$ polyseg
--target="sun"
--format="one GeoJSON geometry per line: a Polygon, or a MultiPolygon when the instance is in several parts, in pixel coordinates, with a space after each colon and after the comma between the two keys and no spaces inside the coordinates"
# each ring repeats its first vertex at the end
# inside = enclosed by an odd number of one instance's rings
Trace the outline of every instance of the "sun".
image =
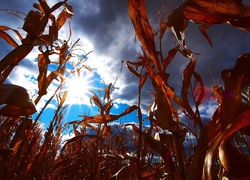
{"type": "Polygon", "coordinates": [[[73,74],[71,75],[66,83],[66,87],[68,94],[68,104],[89,104],[90,93],[91,87],[91,77],[89,76],[85,73],[81,74],[83,75],[73,74]]]}

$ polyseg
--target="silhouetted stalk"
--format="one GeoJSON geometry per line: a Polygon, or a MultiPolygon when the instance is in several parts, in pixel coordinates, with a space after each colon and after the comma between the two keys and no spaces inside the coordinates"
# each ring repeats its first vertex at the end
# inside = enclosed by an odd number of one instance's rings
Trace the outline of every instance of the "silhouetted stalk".
{"type": "Polygon", "coordinates": [[[195,149],[193,160],[190,168],[186,177],[187,180],[200,179],[202,179],[203,167],[206,154],[208,148],[208,144],[209,140],[208,139],[206,130],[203,128],[201,131],[200,136],[198,140],[196,150],[195,149]]]}
{"type": "Polygon", "coordinates": [[[141,156],[142,142],[142,126],[143,124],[142,119],[142,115],[140,106],[141,100],[141,90],[139,87],[138,94],[138,111],[137,109],[138,113],[139,125],[139,131],[140,129],[139,133],[138,142],[137,157],[138,164],[137,175],[138,180],[142,179],[141,178],[142,170],[141,158],[142,160],[141,156]]]}
{"type": "Polygon", "coordinates": [[[172,135],[173,136],[173,140],[174,146],[176,153],[178,165],[178,177],[179,175],[178,179],[185,179],[185,173],[183,163],[183,159],[181,150],[180,143],[178,138],[178,134],[177,136],[174,132],[172,135]]]}
{"type": "MultiPolygon", "coordinates": [[[[72,68],[68,74],[67,73],[64,79],[63,78],[60,84],[57,88],[53,94],[46,103],[43,107],[41,111],[35,119],[33,125],[34,126],[36,124],[40,117],[43,113],[46,108],[50,103],[51,101],[59,91],[62,87],[64,83],[68,76],[74,72],[76,68],[75,67],[76,67],[82,63],[82,61],[93,51],[88,52],[84,57],[83,57],[81,61],[79,61],[74,68],[72,68]]],[[[80,68],[80,69],[84,67],[84,66],[83,64],[80,68]]]]}

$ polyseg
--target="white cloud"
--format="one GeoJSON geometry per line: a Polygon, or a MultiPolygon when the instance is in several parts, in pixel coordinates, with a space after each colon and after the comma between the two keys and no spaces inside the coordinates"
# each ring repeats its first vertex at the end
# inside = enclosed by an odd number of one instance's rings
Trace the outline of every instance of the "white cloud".
{"type": "Polygon", "coordinates": [[[199,110],[201,114],[202,117],[207,118],[211,118],[218,107],[218,105],[216,101],[209,100],[208,102],[204,103],[199,106],[199,110]]]}

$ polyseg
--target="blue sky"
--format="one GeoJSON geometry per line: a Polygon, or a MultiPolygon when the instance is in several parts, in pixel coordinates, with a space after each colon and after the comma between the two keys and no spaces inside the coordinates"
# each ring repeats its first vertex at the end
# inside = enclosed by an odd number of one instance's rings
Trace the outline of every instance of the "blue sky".
{"type": "MultiPolygon", "coordinates": [[[[141,52],[138,41],[134,41],[134,30],[129,18],[127,10],[127,0],[94,0],[76,1],[70,0],[67,2],[73,6],[74,12],[73,19],[69,21],[71,25],[73,34],[71,40],[73,42],[80,38],[79,44],[86,53],[92,51],[89,55],[86,64],[93,69],[93,73],[82,72],[82,76],[87,78],[91,82],[89,85],[90,90],[103,88],[102,81],[107,84],[116,82],[116,88],[113,93],[113,98],[117,98],[116,102],[111,113],[119,114],[130,105],[137,105],[137,94],[138,78],[133,76],[124,66],[120,72],[122,61],[134,61],[141,52]]],[[[197,25],[190,23],[186,36],[187,46],[194,52],[198,52],[196,70],[202,77],[208,89],[214,84],[208,69],[210,68],[214,79],[217,80],[222,70],[233,67],[239,55],[249,52],[250,46],[250,34],[225,24],[216,25],[206,30],[213,42],[213,49],[201,34],[197,25]]],[[[38,50],[34,49],[14,70],[6,82],[22,86],[28,90],[31,95],[35,95],[37,90],[37,82],[35,81],[38,74],[37,63],[37,59],[38,50]]],[[[17,10],[27,14],[36,0],[12,0],[1,2],[0,13],[1,25],[5,25],[21,31],[23,20],[4,11],[4,9],[13,10],[17,10]]],[[[78,116],[87,114],[94,115],[98,110],[94,107],[90,107],[85,97],[81,97],[83,102],[67,102],[69,105],[66,121],[81,120],[78,116]]],[[[176,93],[180,92],[182,72],[188,61],[179,54],[168,69],[171,75],[169,79],[171,86],[175,87],[176,93]]],[[[148,0],[148,8],[149,18],[153,25],[157,28],[157,12],[166,4],[166,0],[158,0],[154,1],[148,0]]],[[[216,102],[210,98],[212,92],[208,92],[208,99],[201,105],[202,115],[205,119],[210,118],[216,108],[216,102]]],[[[147,92],[152,89],[150,82],[146,82],[145,86],[142,90],[143,97],[142,106],[145,114],[147,108],[152,102],[152,96],[147,92]]],[[[46,124],[53,117],[54,105],[50,104],[40,121],[46,124]]],[[[12,47],[0,39],[0,60],[11,51],[12,47]]],[[[41,100],[37,106],[38,112],[51,95],[57,84],[52,84],[49,88],[48,94],[41,100]]],[[[164,41],[166,54],[173,46],[173,39],[168,31],[164,41]]],[[[59,34],[60,39],[67,39],[69,36],[68,22],[59,34]]],[[[122,122],[137,121],[136,112],[121,119],[122,122]]],[[[48,2],[50,6],[59,1],[52,0],[48,2]]],[[[169,1],[176,5],[180,5],[181,1],[169,1]]],[[[218,83],[223,84],[223,82],[220,78],[218,83]]]]}

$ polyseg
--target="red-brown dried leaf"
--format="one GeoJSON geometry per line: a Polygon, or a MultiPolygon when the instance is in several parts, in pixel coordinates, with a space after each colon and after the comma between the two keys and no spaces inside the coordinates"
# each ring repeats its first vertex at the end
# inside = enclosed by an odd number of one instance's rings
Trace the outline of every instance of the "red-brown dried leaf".
{"type": "Polygon", "coordinates": [[[131,20],[135,29],[135,31],[136,35],[142,44],[142,47],[148,52],[150,59],[154,64],[159,72],[163,71],[162,70],[160,63],[157,56],[157,53],[154,40],[154,32],[153,34],[152,28],[149,22],[147,12],[145,0],[139,0],[141,1],[135,0],[128,0],[128,9],[130,17],[131,20]]]}
{"type": "Polygon", "coordinates": [[[95,116],[85,116],[83,122],[96,123],[106,123],[114,121],[119,119],[121,116],[117,115],[97,115],[95,116]]]}
{"type": "Polygon", "coordinates": [[[5,26],[0,26],[0,38],[4,39],[7,43],[15,48],[19,45],[15,42],[15,41],[10,35],[3,31],[10,30],[12,29],[5,26]]]}
{"type": "Polygon", "coordinates": [[[43,13],[45,13],[41,5],[41,4],[34,3],[33,6],[35,8],[43,13]]]}
{"type": "Polygon", "coordinates": [[[160,141],[168,146],[168,147],[173,145],[173,139],[172,134],[159,134],[160,138],[160,141]]]}
{"type": "Polygon", "coordinates": [[[92,100],[94,102],[96,106],[98,106],[101,110],[105,110],[104,106],[103,106],[101,101],[99,97],[95,94],[90,98],[90,102],[92,105],[92,100]]]}
{"type": "Polygon", "coordinates": [[[227,22],[227,23],[240,29],[245,31],[250,32],[250,26],[249,21],[250,23],[250,17],[244,17],[244,18],[228,21],[227,22]]]}
{"type": "MultiPolygon", "coordinates": [[[[126,61],[126,65],[130,72],[131,72],[136,76],[140,78],[141,77],[139,73],[129,64],[132,64],[128,61],[127,63],[126,61]]],[[[137,68],[137,67],[136,66],[136,68],[137,68]]]]}
{"type": "Polygon", "coordinates": [[[105,100],[106,98],[109,102],[112,88],[112,83],[110,83],[107,88],[104,89],[105,92],[103,100],[104,99],[105,100]]]}
{"type": "Polygon", "coordinates": [[[28,94],[27,90],[20,86],[18,86],[10,84],[3,84],[1,85],[0,86],[0,105],[5,104],[7,104],[5,106],[0,109],[0,114],[5,116],[16,117],[24,115],[30,115],[36,112],[36,109],[28,94]]]}
{"type": "Polygon", "coordinates": [[[67,19],[68,18],[72,18],[73,14],[73,10],[72,6],[70,6],[67,4],[65,4],[64,10],[60,13],[56,21],[57,28],[60,29],[65,23],[67,19]]]}
{"type": "Polygon", "coordinates": [[[128,108],[125,111],[118,115],[104,115],[88,116],[84,116],[83,122],[96,123],[106,123],[111,122],[117,120],[121,117],[130,113],[136,109],[137,109],[137,106],[132,106],[128,108]]]}
{"type": "Polygon", "coordinates": [[[105,137],[106,133],[110,133],[111,134],[112,133],[112,129],[109,125],[105,123],[103,127],[102,131],[101,135],[102,134],[103,137],[104,135],[105,137]]]}
{"type": "Polygon", "coordinates": [[[164,163],[170,173],[173,173],[175,170],[174,164],[172,158],[171,153],[169,151],[165,151],[165,157],[162,158],[164,158],[164,162],[166,163],[164,163]]]}
{"type": "Polygon", "coordinates": [[[141,177],[142,179],[143,180],[143,179],[146,180],[155,180],[157,176],[157,171],[152,172],[148,171],[144,172],[143,172],[141,177]]]}
{"type": "Polygon", "coordinates": [[[49,26],[49,34],[39,36],[39,37],[32,42],[32,45],[35,46],[41,45],[45,44],[50,45],[56,40],[58,39],[58,30],[56,26],[49,26]]]}
{"type": "Polygon", "coordinates": [[[47,90],[46,92],[47,89],[54,79],[58,79],[57,78],[59,74],[58,71],[53,71],[45,78],[41,78],[39,81],[39,90],[38,94],[41,96],[45,95],[46,93],[47,95],[47,90]]]}
{"type": "Polygon", "coordinates": [[[177,39],[182,46],[185,46],[185,32],[188,26],[188,19],[184,17],[184,16],[183,12],[185,8],[185,4],[183,4],[173,11],[168,17],[167,21],[167,25],[172,31],[175,35],[177,39]]]}
{"type": "Polygon", "coordinates": [[[47,86],[46,88],[47,80],[47,76],[48,64],[50,63],[49,56],[48,52],[44,52],[46,53],[40,54],[38,56],[38,64],[39,74],[37,78],[38,82],[38,86],[39,92],[38,94],[43,95],[47,94],[47,90],[46,92],[47,86]]]}
{"type": "Polygon", "coordinates": [[[213,161],[216,156],[216,155],[218,148],[222,141],[226,140],[233,134],[237,131],[247,126],[250,126],[250,120],[249,122],[250,116],[250,111],[246,111],[238,117],[236,121],[235,121],[226,128],[222,133],[218,134],[216,138],[212,141],[210,142],[209,147],[206,154],[203,171],[203,179],[207,179],[209,180],[213,178],[211,175],[212,175],[213,163],[213,161]]]}
{"type": "Polygon", "coordinates": [[[148,76],[148,74],[146,71],[144,74],[140,79],[139,86],[139,90],[142,88],[146,81],[148,76]]]}
{"type": "Polygon", "coordinates": [[[50,8],[47,3],[46,0],[38,0],[40,4],[42,9],[45,14],[50,13],[50,8]]]}
{"type": "Polygon", "coordinates": [[[139,59],[143,60],[141,61],[135,61],[137,62],[129,61],[125,62],[128,63],[132,65],[133,65],[138,68],[138,67],[143,66],[144,66],[143,58],[145,57],[139,57],[139,59]]]}
{"type": "Polygon", "coordinates": [[[43,28],[41,28],[42,22],[41,22],[44,18],[40,12],[31,10],[26,17],[25,20],[23,27],[23,30],[27,32],[27,33],[32,35],[34,36],[41,35],[43,33],[45,25],[43,28]]]}
{"type": "Polygon", "coordinates": [[[209,43],[211,47],[213,47],[211,38],[210,38],[206,32],[206,29],[210,27],[212,25],[210,24],[204,24],[199,27],[199,28],[202,34],[209,43]]]}
{"type": "Polygon", "coordinates": [[[6,71],[5,75],[3,75],[4,79],[5,80],[10,72],[14,67],[15,66],[30,52],[33,48],[32,46],[22,45],[19,46],[13,50],[0,61],[0,71],[1,73],[4,69],[6,71]],[[6,69],[9,67],[11,69],[6,69]]]}
{"type": "Polygon", "coordinates": [[[185,4],[184,15],[186,18],[194,21],[200,23],[218,24],[221,23],[232,20],[244,18],[249,16],[250,15],[249,11],[249,7],[245,5],[240,1],[236,0],[227,0],[229,1],[223,0],[218,1],[216,0],[212,0],[208,1],[204,0],[188,0],[185,4]]]}
{"type": "Polygon", "coordinates": [[[195,101],[196,99],[196,104],[199,105],[202,103],[205,95],[205,87],[204,85],[201,77],[200,74],[199,74],[195,71],[193,71],[193,77],[195,78],[196,82],[195,81],[196,85],[198,82],[199,86],[199,92],[198,96],[194,97],[196,98],[195,101]]]}
{"type": "Polygon", "coordinates": [[[188,90],[190,86],[191,78],[193,74],[196,63],[196,60],[192,59],[191,59],[189,63],[183,71],[183,76],[182,74],[183,80],[182,89],[181,91],[182,95],[182,99],[183,103],[188,104],[189,104],[188,91],[188,90]]]}
{"type": "Polygon", "coordinates": [[[67,91],[64,91],[62,96],[60,96],[60,101],[58,105],[58,108],[61,108],[65,102],[67,98],[67,91]]]}
{"type": "Polygon", "coordinates": [[[51,13],[59,8],[63,5],[65,5],[66,9],[67,7],[71,7],[72,8],[67,8],[71,10],[71,12],[73,12],[72,9],[73,8],[66,3],[67,1],[68,0],[63,0],[65,1],[59,2],[51,7],[50,12],[51,13]]]}
{"type": "Polygon", "coordinates": [[[160,141],[155,139],[151,136],[152,135],[148,133],[144,133],[145,137],[145,141],[148,143],[151,148],[157,152],[161,153],[162,156],[163,154],[163,158],[165,158],[164,155],[165,155],[166,149],[165,145],[160,141]]]}
{"type": "Polygon", "coordinates": [[[233,178],[246,177],[246,176],[250,177],[250,170],[249,172],[250,166],[250,161],[246,156],[242,154],[227,140],[223,141],[222,141],[219,147],[219,158],[222,165],[225,169],[233,178]]]}
{"type": "Polygon", "coordinates": [[[88,135],[82,134],[84,135],[79,135],[72,138],[66,141],[66,142],[62,148],[61,153],[63,152],[66,146],[67,145],[81,139],[86,138],[96,138],[99,136],[95,135],[88,135]]]}
{"type": "Polygon", "coordinates": [[[176,54],[179,50],[179,45],[169,51],[168,54],[168,56],[164,59],[162,63],[164,68],[166,69],[166,68],[172,60],[176,54]]]}
{"type": "Polygon", "coordinates": [[[134,111],[135,110],[137,110],[139,108],[135,105],[128,107],[124,112],[119,115],[119,116],[123,116],[128,114],[134,111]]]}

